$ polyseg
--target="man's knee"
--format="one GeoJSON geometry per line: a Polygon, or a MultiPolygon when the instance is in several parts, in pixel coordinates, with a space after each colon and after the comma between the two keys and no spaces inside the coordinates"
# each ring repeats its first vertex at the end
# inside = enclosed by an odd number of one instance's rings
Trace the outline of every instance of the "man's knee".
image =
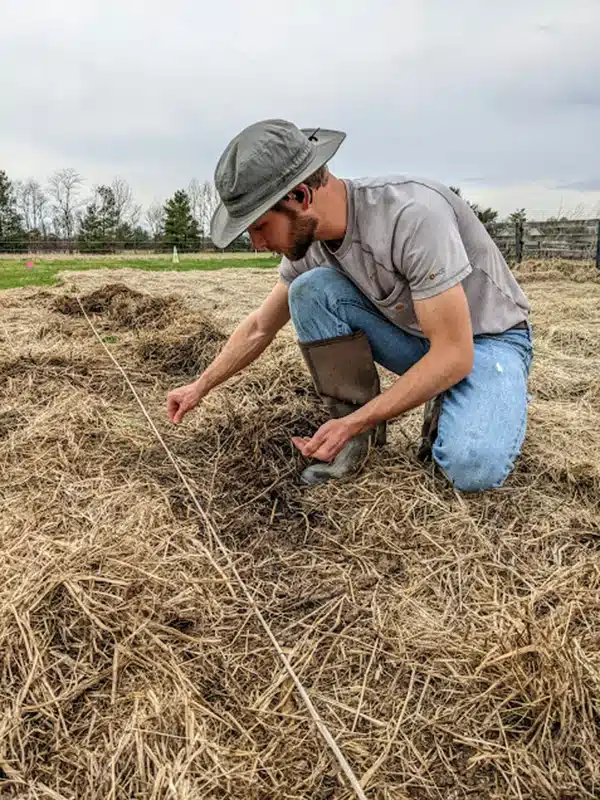
{"type": "Polygon", "coordinates": [[[327,267],[315,267],[301,274],[291,282],[288,292],[288,300],[291,310],[303,309],[308,304],[313,304],[316,300],[322,302],[331,286],[341,277],[334,269],[327,267]]]}
{"type": "Polygon", "coordinates": [[[476,441],[464,441],[457,438],[454,442],[447,441],[442,443],[436,442],[433,448],[433,455],[434,459],[457,490],[467,493],[473,493],[500,487],[512,470],[512,461],[492,442],[482,440],[476,441]]]}

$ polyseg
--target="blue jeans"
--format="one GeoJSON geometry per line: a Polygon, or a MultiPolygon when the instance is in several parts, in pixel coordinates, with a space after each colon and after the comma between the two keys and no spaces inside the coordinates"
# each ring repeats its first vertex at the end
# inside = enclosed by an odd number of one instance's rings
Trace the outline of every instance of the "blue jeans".
{"type": "MultiPolygon", "coordinates": [[[[437,436],[431,452],[434,460],[457,489],[468,493],[500,487],[512,470],[525,436],[528,399],[527,384],[532,358],[531,330],[522,329],[495,335],[474,336],[474,365],[471,374],[443,394],[437,436]]],[[[364,331],[368,337],[375,361],[400,376],[423,357],[429,348],[428,340],[405,332],[392,323],[342,274],[328,267],[318,267],[300,275],[290,286],[288,303],[299,342],[309,342],[364,331]]]]}

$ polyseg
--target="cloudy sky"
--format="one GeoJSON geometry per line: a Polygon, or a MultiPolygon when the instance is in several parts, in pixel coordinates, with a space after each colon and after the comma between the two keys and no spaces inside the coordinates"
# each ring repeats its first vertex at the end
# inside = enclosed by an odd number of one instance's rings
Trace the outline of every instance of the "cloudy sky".
{"type": "Polygon", "coordinates": [[[74,167],[93,185],[118,175],[130,181],[140,202],[160,201],[193,178],[211,179],[216,161],[227,142],[244,126],[264,117],[285,117],[300,125],[343,129],[348,138],[331,166],[336,175],[357,176],[392,173],[417,174],[460,185],[470,199],[495,206],[503,214],[525,205],[531,217],[562,213],[600,214],[600,0],[503,0],[494,4],[480,0],[308,0],[297,2],[263,0],[0,0],[0,166],[14,179],[34,177],[43,182],[56,167],[74,167]]]}

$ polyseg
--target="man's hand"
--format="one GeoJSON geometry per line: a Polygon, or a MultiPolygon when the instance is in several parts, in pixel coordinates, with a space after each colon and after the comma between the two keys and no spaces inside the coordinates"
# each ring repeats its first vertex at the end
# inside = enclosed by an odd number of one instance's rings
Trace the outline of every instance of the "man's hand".
{"type": "Polygon", "coordinates": [[[290,319],[287,285],[279,281],[258,310],[252,313],[238,326],[216,358],[195,382],[178,388],[170,392],[167,400],[168,416],[173,423],[178,424],[187,412],[193,409],[206,394],[246,367],[261,355],[274,338],[277,333],[290,319]]]}
{"type": "Polygon", "coordinates": [[[187,412],[195,408],[204,395],[204,393],[198,384],[198,381],[190,384],[180,387],[168,393],[167,400],[167,409],[169,418],[173,423],[178,424],[187,412]]]}
{"type": "Polygon", "coordinates": [[[350,440],[359,433],[360,429],[352,418],[353,414],[349,416],[329,421],[319,428],[312,438],[302,437],[293,437],[292,442],[303,456],[330,463],[341,451],[350,440]]]}

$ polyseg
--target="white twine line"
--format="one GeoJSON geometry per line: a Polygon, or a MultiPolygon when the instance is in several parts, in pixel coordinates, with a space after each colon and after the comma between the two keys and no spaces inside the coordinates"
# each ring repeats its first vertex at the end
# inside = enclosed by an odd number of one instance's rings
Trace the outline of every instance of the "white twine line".
{"type": "MultiPolygon", "coordinates": [[[[92,331],[114,364],[121,373],[133,394],[154,433],[161,444],[181,480],[188,491],[199,515],[217,544],[238,584],[267,635],[295,686],[317,728],[332,752],[359,800],[368,800],[359,781],[339,746],[321,718],[311,699],[253,598],[237,569],[228,550],[219,537],[213,524],[194,494],[186,478],[150,416],[125,371],[102,339],[85,310],[78,296],[77,301],[92,331]]],[[[198,544],[221,575],[231,585],[230,580],[214,560],[211,554],[203,544],[198,544]]]]}

